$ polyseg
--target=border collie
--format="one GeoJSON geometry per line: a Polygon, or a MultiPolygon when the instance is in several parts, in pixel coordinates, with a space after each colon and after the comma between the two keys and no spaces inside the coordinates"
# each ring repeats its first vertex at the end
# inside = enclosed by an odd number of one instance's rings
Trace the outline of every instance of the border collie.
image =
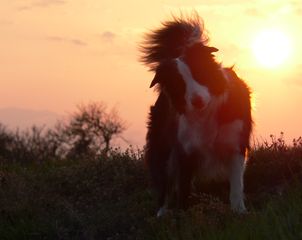
{"type": "Polygon", "coordinates": [[[162,27],[146,35],[145,40],[141,46],[142,54],[142,61],[155,75],[150,87],[156,86],[158,97],[155,103],[150,110],[148,126],[146,150],[146,162],[151,174],[154,186],[158,193],[158,199],[159,209],[156,216],[162,216],[174,201],[177,208],[186,208],[192,180],[195,175],[200,175],[206,178],[227,178],[230,183],[230,202],[232,210],[241,213],[245,212],[243,188],[243,177],[252,126],[250,95],[250,90],[244,81],[238,77],[232,68],[225,68],[216,62],[213,53],[219,50],[207,45],[208,40],[203,28],[202,21],[198,15],[191,18],[175,17],[170,21],[162,23],[162,27]]]}

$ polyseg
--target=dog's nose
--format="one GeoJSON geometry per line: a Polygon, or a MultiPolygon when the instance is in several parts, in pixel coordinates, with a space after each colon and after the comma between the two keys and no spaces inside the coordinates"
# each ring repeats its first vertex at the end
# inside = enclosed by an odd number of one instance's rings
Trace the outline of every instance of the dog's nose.
{"type": "Polygon", "coordinates": [[[194,96],[191,100],[192,106],[196,108],[201,109],[205,106],[205,104],[202,98],[203,97],[198,96],[194,96]]]}

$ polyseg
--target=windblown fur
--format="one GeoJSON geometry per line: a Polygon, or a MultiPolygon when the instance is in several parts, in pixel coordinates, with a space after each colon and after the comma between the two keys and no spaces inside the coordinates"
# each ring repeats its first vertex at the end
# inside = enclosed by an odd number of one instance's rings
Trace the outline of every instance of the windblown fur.
{"type": "Polygon", "coordinates": [[[199,16],[195,13],[192,17],[179,17],[173,16],[173,19],[162,23],[162,27],[151,32],[145,36],[145,41],[141,45],[141,51],[143,54],[141,60],[144,64],[148,66],[151,71],[155,71],[161,61],[171,58],[176,58],[183,54],[186,47],[190,45],[195,41],[201,41],[203,44],[207,44],[208,39],[203,26],[203,22],[199,16]]]}

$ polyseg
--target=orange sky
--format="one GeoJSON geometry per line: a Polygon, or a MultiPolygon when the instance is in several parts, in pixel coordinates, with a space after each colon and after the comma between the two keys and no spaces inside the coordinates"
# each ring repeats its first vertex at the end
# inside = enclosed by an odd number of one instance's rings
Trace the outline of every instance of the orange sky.
{"type": "Polygon", "coordinates": [[[124,135],[132,144],[142,146],[144,142],[146,121],[149,106],[154,101],[155,95],[148,87],[153,75],[138,62],[139,53],[137,47],[142,38],[143,33],[158,26],[160,22],[168,18],[171,12],[197,10],[204,20],[210,36],[210,44],[220,49],[216,57],[227,66],[235,64],[239,75],[247,81],[254,93],[256,106],[253,112],[256,126],[255,136],[267,138],[270,133],[277,134],[282,130],[289,139],[302,135],[302,114],[300,105],[302,101],[302,23],[302,1],[283,1],[237,0],[233,1],[215,0],[182,1],[178,0],[127,1],[77,0],[11,0],[0,2],[0,79],[1,83],[0,94],[0,109],[14,107],[37,110],[48,110],[61,114],[74,111],[76,104],[92,101],[103,101],[110,106],[117,106],[121,116],[128,122],[129,128],[124,135]],[[274,69],[267,69],[258,62],[253,55],[251,48],[253,40],[260,31],[272,27],[281,29],[291,39],[293,52],[283,64],[274,69]]]}

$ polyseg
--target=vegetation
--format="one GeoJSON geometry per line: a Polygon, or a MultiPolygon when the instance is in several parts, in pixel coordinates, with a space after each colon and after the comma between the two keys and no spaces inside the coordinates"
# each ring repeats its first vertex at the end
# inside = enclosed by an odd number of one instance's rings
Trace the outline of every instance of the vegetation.
{"type": "Polygon", "coordinates": [[[102,155],[107,155],[110,148],[112,139],[116,137],[120,137],[123,132],[126,128],[126,123],[119,117],[118,113],[114,108],[109,111],[104,103],[92,102],[85,105],[79,105],[76,111],[69,116],[65,121],[59,120],[54,128],[50,129],[43,127],[34,126],[29,129],[12,131],[8,129],[0,123],[0,160],[4,161],[21,163],[38,162],[42,162],[50,160],[74,159],[79,159],[86,158],[95,159],[102,155]]]}
{"type": "Polygon", "coordinates": [[[1,239],[109,239],[113,240],[122,239],[224,239],[302,239],[302,199],[301,182],[302,142],[301,138],[294,140],[291,146],[285,144],[282,133],[279,138],[271,137],[270,141],[255,146],[251,153],[251,157],[248,163],[245,176],[246,188],[246,200],[249,213],[245,215],[236,215],[230,211],[227,198],[228,188],[226,183],[195,183],[195,191],[191,198],[191,207],[186,211],[173,212],[160,219],[155,218],[156,205],[149,184],[148,174],[143,161],[143,151],[135,150],[131,148],[125,151],[110,148],[106,154],[94,154],[91,158],[91,152],[87,152],[79,158],[57,157],[47,158],[51,147],[49,135],[41,135],[39,129],[33,128],[25,135],[8,134],[4,127],[0,127],[0,233],[1,239]],[[23,145],[26,138],[27,153],[33,150],[34,155],[27,155],[18,148],[9,148],[10,144],[20,141],[23,145]],[[44,151],[48,153],[37,161],[35,158],[44,151]],[[21,152],[26,161],[16,155],[21,152]],[[37,147],[47,145],[47,148],[37,147]],[[12,157],[13,161],[8,160],[12,157]]]}

